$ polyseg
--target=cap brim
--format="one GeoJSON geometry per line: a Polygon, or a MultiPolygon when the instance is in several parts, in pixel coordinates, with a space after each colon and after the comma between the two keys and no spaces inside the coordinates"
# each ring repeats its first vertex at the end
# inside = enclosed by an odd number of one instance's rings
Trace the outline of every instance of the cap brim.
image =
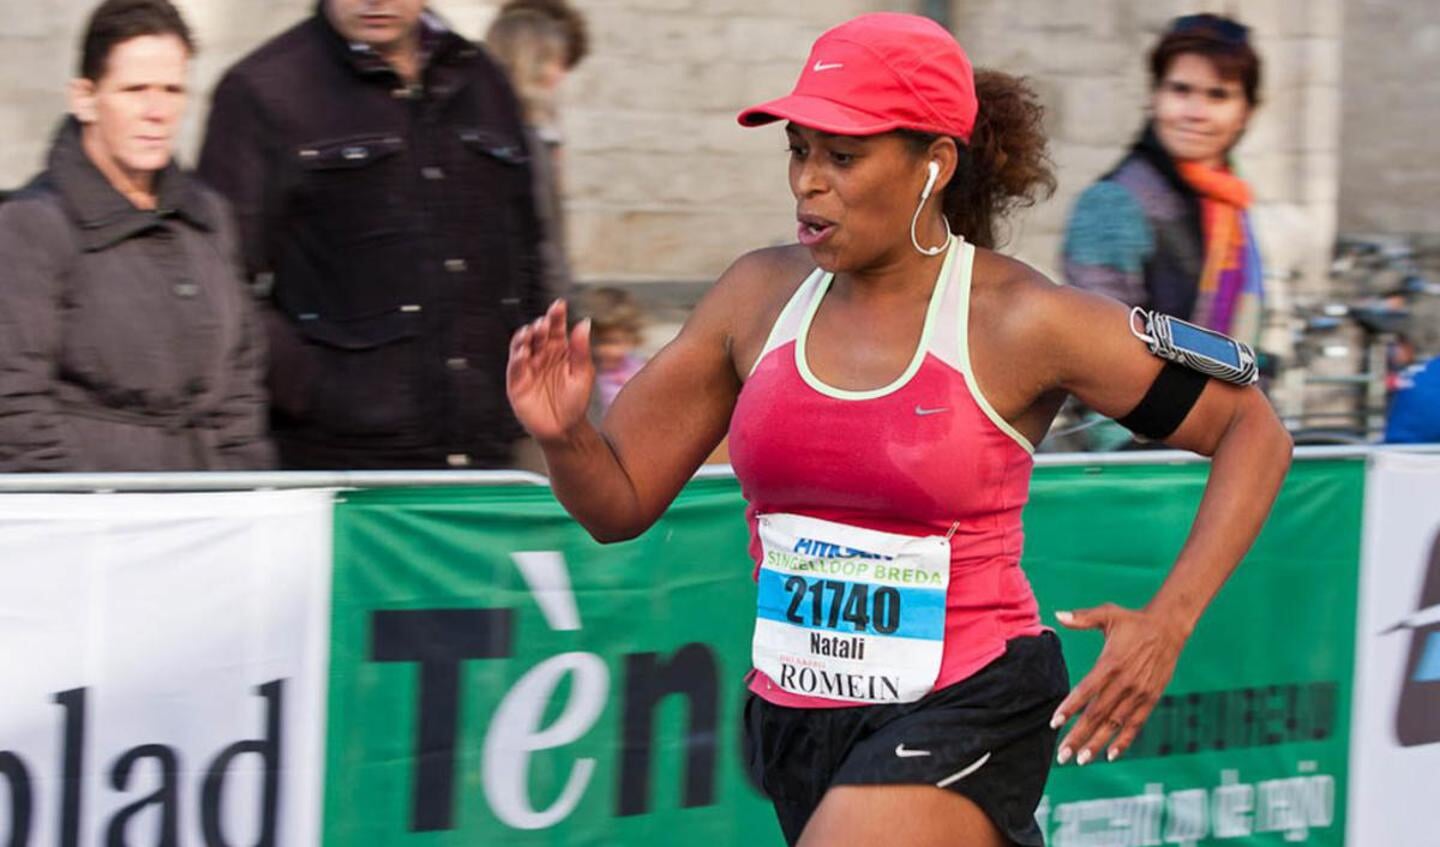
{"type": "Polygon", "coordinates": [[[750,107],[739,114],[736,119],[742,126],[754,127],[784,120],[824,132],[843,135],[872,135],[891,131],[901,126],[897,122],[880,118],[872,114],[826,99],[810,96],[792,94],[750,107]]]}

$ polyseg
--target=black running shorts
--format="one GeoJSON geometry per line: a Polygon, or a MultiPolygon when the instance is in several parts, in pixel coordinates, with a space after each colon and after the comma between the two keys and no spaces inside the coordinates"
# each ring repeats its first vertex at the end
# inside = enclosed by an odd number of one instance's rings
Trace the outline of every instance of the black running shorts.
{"type": "Polygon", "coordinates": [[[972,676],[909,704],[860,706],[831,709],[800,709],[777,706],[751,694],[745,705],[745,750],[750,774],[772,800],[788,844],[794,845],[828,789],[835,785],[928,784],[959,793],[977,804],[1015,844],[1037,847],[1045,842],[1034,818],[1053,759],[1057,734],[1048,724],[1070,687],[1057,636],[1047,633],[1010,640],[1005,654],[972,676]]]}

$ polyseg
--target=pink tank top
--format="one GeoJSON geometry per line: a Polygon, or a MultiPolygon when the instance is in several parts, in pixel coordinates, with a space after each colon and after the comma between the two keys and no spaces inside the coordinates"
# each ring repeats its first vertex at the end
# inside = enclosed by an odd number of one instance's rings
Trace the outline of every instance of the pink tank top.
{"type": "MultiPolygon", "coordinates": [[[[1043,631],[1032,590],[1019,565],[1023,543],[1021,514],[1028,497],[1033,447],[989,405],[975,385],[968,349],[969,296],[975,248],[953,237],[928,306],[921,339],[907,369],[891,384],[871,390],[843,390],[825,384],[810,371],[805,354],[807,333],[833,276],[817,269],[798,289],[783,310],[740,393],[728,433],[732,464],[748,503],[747,516],[757,579],[761,574],[760,516],[785,513],[907,536],[948,536],[950,558],[949,585],[936,595],[936,615],[943,593],[943,640],[936,689],[964,680],[1004,653],[1007,640],[1043,631]]],[[[749,688],[767,701],[794,708],[852,706],[855,700],[789,692],[757,669],[749,688]]]]}

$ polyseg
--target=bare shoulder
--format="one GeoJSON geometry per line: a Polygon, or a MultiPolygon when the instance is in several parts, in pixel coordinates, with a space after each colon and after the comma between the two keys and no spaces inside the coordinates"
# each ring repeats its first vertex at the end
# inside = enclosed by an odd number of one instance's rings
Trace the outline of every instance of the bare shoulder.
{"type": "Polygon", "coordinates": [[[1023,262],[986,249],[977,249],[972,284],[972,309],[979,324],[990,327],[1022,344],[1037,335],[1053,338],[1067,327],[1085,326],[1089,319],[1105,319],[1125,307],[1112,299],[1096,293],[1057,283],[1038,270],[1023,262]]]}
{"type": "Polygon", "coordinates": [[[737,258],[716,282],[706,298],[742,306],[747,313],[762,309],[763,305],[775,300],[783,304],[815,266],[808,251],[797,244],[756,249],[737,258]]]}
{"type": "Polygon", "coordinates": [[[772,325],[796,290],[815,267],[808,250],[798,245],[786,245],[753,250],[736,259],[702,299],[690,321],[696,331],[720,332],[734,361],[738,373],[746,373],[762,347],[772,325]]]}

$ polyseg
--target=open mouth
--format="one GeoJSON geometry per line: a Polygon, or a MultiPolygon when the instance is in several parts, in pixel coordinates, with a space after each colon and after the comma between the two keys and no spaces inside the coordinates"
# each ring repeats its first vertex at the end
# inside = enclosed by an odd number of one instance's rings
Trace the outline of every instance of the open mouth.
{"type": "Polygon", "coordinates": [[[808,247],[816,245],[828,239],[836,229],[836,225],[832,222],[825,219],[810,215],[799,215],[798,220],[797,238],[801,244],[808,247]]]}

